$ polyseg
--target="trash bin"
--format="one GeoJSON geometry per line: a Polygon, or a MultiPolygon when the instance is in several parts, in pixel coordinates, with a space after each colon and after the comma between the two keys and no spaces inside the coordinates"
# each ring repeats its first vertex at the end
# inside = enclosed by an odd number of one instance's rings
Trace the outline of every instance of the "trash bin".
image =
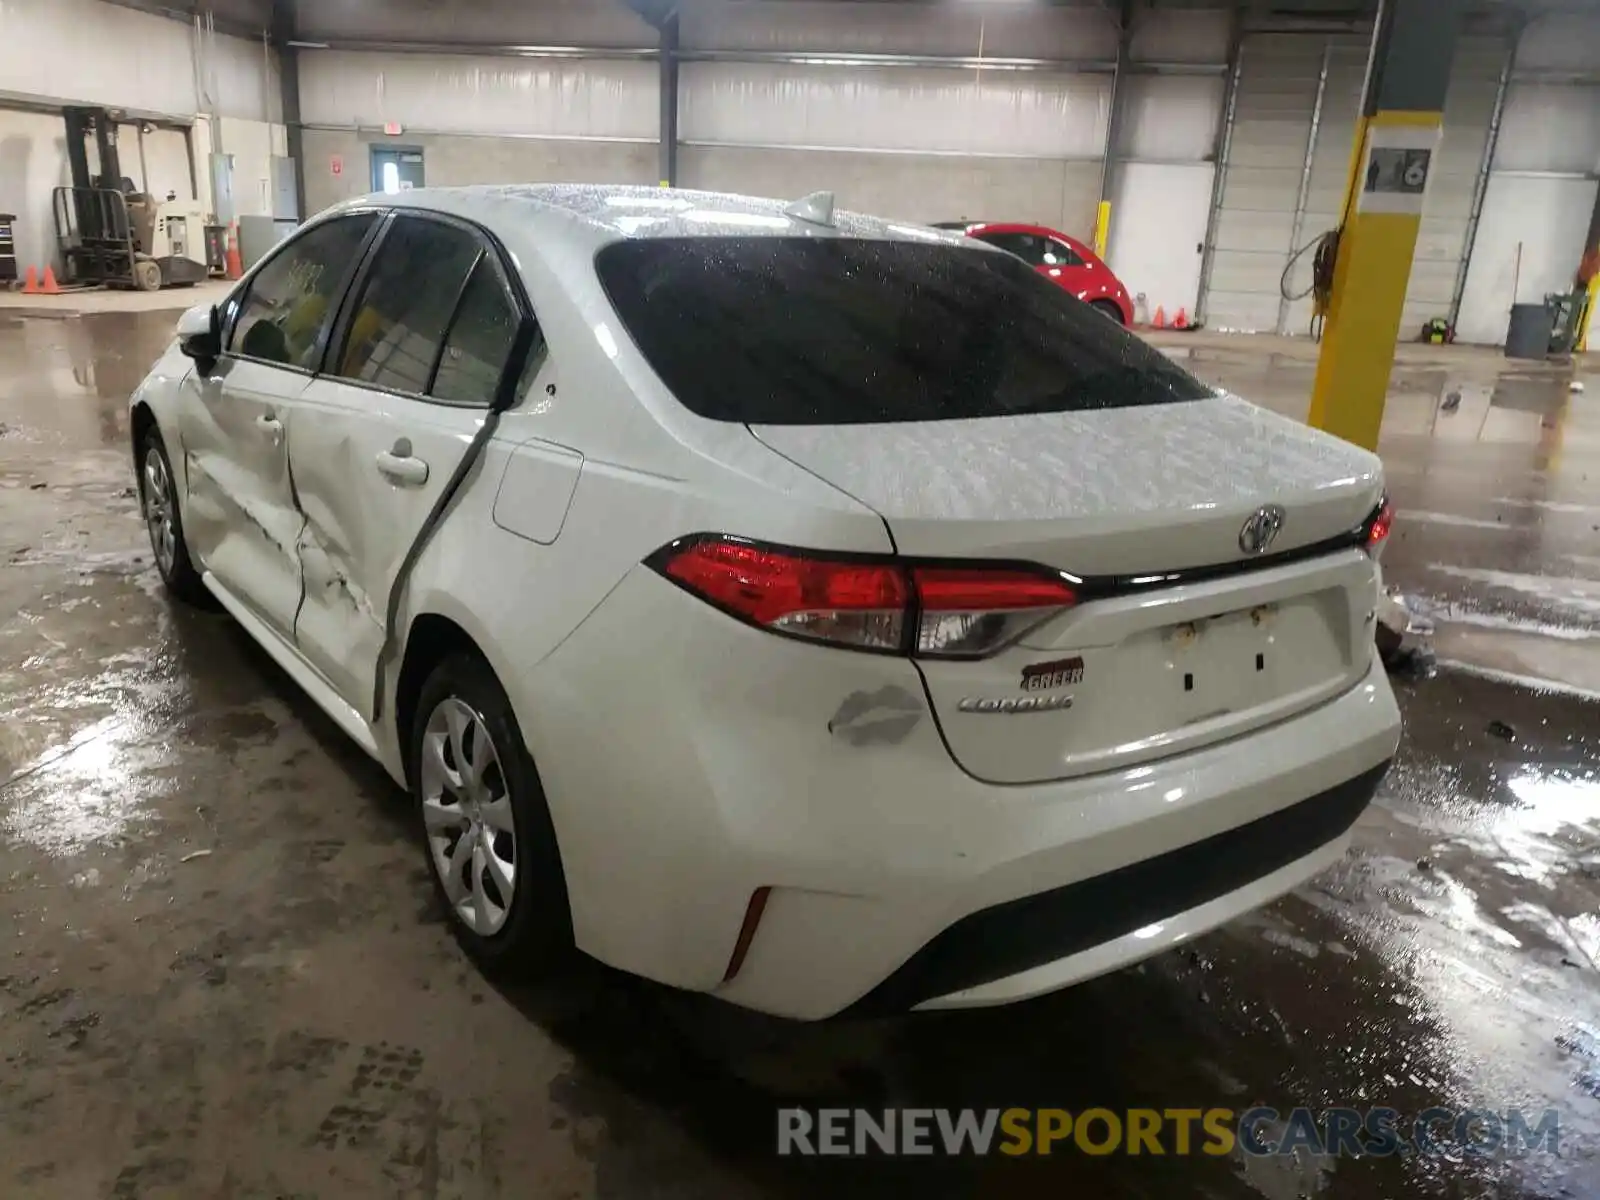
{"type": "Polygon", "coordinates": [[[1554,317],[1549,307],[1543,303],[1521,303],[1512,306],[1505,346],[1505,357],[1542,360],[1548,357],[1554,317]]]}

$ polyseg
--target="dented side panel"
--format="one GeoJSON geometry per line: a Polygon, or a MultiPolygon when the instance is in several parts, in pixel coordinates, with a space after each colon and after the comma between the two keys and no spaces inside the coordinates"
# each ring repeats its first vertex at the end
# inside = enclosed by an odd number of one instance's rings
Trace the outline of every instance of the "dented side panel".
{"type": "Polygon", "coordinates": [[[183,517],[190,550],[220,582],[286,638],[290,636],[300,597],[299,539],[303,520],[296,506],[288,461],[286,411],[310,382],[306,375],[256,362],[224,358],[208,378],[193,371],[183,383],[178,420],[186,493],[183,517]]]}
{"type": "Polygon", "coordinates": [[[304,576],[304,597],[294,628],[300,652],[364,718],[371,720],[374,671],[383,642],[386,607],[395,573],[486,414],[484,410],[442,406],[323,378],[311,384],[291,415],[289,444],[296,491],[305,519],[297,546],[304,576]]]}

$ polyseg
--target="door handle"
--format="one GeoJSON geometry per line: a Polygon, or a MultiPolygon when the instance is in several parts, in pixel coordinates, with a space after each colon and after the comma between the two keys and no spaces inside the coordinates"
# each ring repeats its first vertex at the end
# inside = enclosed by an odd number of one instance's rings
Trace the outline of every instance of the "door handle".
{"type": "Polygon", "coordinates": [[[276,416],[269,414],[256,416],[255,425],[275,446],[281,443],[284,431],[282,423],[276,416]]]}
{"type": "Polygon", "coordinates": [[[426,483],[429,477],[429,466],[425,461],[409,454],[402,455],[391,452],[379,452],[376,457],[376,465],[379,473],[392,482],[401,486],[419,486],[426,483]]]}

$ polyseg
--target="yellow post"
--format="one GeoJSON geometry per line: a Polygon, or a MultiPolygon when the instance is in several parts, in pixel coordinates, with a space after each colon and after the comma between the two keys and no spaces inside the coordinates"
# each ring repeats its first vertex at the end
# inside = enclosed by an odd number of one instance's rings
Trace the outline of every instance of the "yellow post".
{"type": "Polygon", "coordinates": [[[1587,291],[1588,298],[1580,334],[1575,348],[1579,352],[1586,352],[1589,348],[1590,331],[1594,328],[1596,307],[1600,305],[1600,273],[1590,280],[1587,291]]]}
{"type": "Polygon", "coordinates": [[[1102,200],[1098,205],[1093,235],[1093,248],[1097,256],[1103,259],[1106,255],[1111,209],[1111,202],[1102,200]]]}
{"type": "Polygon", "coordinates": [[[1442,127],[1442,110],[1465,0],[1380,0],[1369,71],[1354,139],[1337,254],[1309,416],[1310,423],[1368,449],[1376,449],[1427,185],[1435,166],[1442,127]]]}
{"type": "Polygon", "coordinates": [[[1377,446],[1385,399],[1421,217],[1423,188],[1442,125],[1442,112],[1378,112],[1360,124],[1365,143],[1361,155],[1362,169],[1352,178],[1357,190],[1342,230],[1309,419],[1311,424],[1371,450],[1377,446]]]}

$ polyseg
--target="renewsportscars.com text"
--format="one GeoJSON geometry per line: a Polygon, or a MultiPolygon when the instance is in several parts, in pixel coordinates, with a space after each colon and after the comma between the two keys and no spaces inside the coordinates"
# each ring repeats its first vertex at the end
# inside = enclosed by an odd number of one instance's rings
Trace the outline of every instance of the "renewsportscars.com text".
{"type": "Polygon", "coordinates": [[[1249,1156],[1301,1155],[1367,1157],[1411,1153],[1433,1156],[1523,1156],[1533,1152],[1560,1153],[1560,1119],[1556,1111],[1426,1109],[1411,1117],[1389,1108],[1296,1108],[1282,1113],[1266,1106],[1244,1110],[1216,1107],[1071,1111],[1057,1108],[962,1109],[779,1109],[776,1151],[781,1156],[1016,1156],[1066,1154],[1149,1156],[1230,1155],[1237,1150],[1249,1156]]]}

